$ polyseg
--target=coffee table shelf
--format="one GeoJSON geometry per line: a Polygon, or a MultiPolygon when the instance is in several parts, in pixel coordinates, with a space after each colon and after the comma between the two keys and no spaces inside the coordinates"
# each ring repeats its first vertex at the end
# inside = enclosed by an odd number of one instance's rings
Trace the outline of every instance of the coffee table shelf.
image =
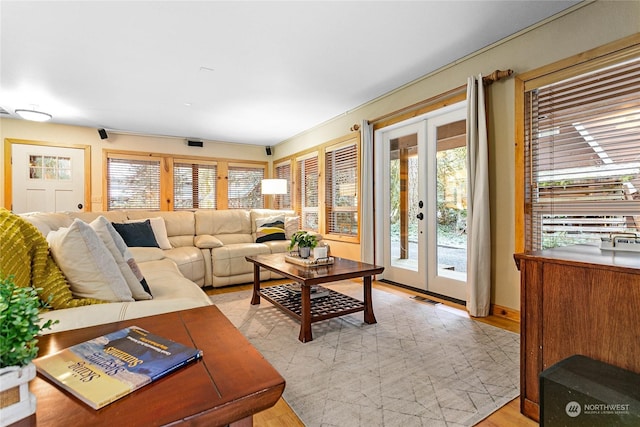
{"type": "MultiPolygon", "coordinates": [[[[318,286],[319,290],[326,290],[330,293],[327,296],[311,299],[311,323],[365,310],[365,306],[364,302],[330,289],[318,286]]],[[[294,295],[283,285],[279,285],[260,289],[261,296],[287,313],[298,320],[302,320],[302,301],[300,295],[294,295]]]]}

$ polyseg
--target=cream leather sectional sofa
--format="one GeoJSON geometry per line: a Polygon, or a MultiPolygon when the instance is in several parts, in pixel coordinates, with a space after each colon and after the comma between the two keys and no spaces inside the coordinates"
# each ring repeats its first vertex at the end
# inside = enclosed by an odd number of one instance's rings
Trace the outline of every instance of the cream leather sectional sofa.
{"type": "MultiPolygon", "coordinates": [[[[102,215],[112,222],[116,223],[162,217],[171,249],[160,249],[142,248],[134,249],[135,254],[155,252],[174,261],[183,275],[201,287],[210,286],[218,287],[253,282],[253,265],[245,260],[245,256],[272,253],[281,253],[287,251],[289,240],[281,240],[256,243],[256,219],[280,215],[287,217],[295,217],[294,211],[286,210],[253,209],[251,210],[217,210],[171,211],[122,210],[98,212],[83,212],[31,213],[21,215],[35,225],[46,236],[48,231],[70,226],[75,218],[90,222],[102,215]]],[[[270,272],[264,270],[261,274],[261,280],[267,280],[273,277],[270,272]]]]}
{"type": "MultiPolygon", "coordinates": [[[[60,322],[44,333],[73,329],[207,305],[211,301],[201,288],[207,286],[219,287],[253,282],[253,265],[245,260],[245,256],[251,255],[286,252],[289,240],[278,240],[256,243],[256,220],[278,215],[294,218],[294,211],[258,210],[221,210],[173,211],[169,212],[128,210],[100,212],[82,212],[30,213],[20,215],[33,224],[46,236],[50,231],[70,226],[76,217],[88,223],[102,215],[112,222],[117,223],[161,217],[164,223],[170,249],[143,247],[134,247],[130,249],[153,294],[153,300],[125,302],[115,302],[49,311],[41,315],[42,321],[54,319],[60,322]]],[[[268,271],[262,271],[261,281],[277,277],[268,271]]]]}

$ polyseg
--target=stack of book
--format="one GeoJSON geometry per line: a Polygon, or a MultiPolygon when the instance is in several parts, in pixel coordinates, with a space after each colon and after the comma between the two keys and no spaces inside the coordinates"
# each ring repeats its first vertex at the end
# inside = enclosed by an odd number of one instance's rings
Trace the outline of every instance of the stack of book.
{"type": "Polygon", "coordinates": [[[334,263],[334,257],[318,258],[318,259],[310,257],[308,258],[302,258],[296,255],[288,254],[290,255],[285,255],[285,261],[290,263],[307,267],[315,267],[325,265],[330,265],[334,263]]]}
{"type": "MultiPolygon", "coordinates": [[[[319,286],[315,285],[310,287],[310,298],[315,299],[324,297],[328,296],[330,292],[329,289],[319,286]]],[[[289,283],[282,286],[294,297],[300,297],[302,290],[300,283],[289,283]]]]}

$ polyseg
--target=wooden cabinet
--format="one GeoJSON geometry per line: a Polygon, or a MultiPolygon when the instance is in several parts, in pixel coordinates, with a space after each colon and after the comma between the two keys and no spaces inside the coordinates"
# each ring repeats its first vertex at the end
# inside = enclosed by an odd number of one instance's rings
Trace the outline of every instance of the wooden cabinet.
{"type": "Polygon", "coordinates": [[[549,366],[574,354],[581,354],[640,374],[640,253],[603,251],[593,246],[577,245],[568,247],[514,255],[521,277],[521,413],[539,422],[539,374],[549,366]]]}

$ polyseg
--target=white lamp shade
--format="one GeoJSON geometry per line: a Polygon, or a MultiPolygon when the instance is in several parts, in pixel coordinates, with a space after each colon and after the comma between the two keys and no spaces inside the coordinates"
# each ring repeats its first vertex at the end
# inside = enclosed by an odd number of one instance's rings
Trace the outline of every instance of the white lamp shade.
{"type": "Polygon", "coordinates": [[[261,192],[263,195],[270,194],[287,194],[288,191],[287,186],[287,179],[263,179],[261,183],[261,192]]]}

